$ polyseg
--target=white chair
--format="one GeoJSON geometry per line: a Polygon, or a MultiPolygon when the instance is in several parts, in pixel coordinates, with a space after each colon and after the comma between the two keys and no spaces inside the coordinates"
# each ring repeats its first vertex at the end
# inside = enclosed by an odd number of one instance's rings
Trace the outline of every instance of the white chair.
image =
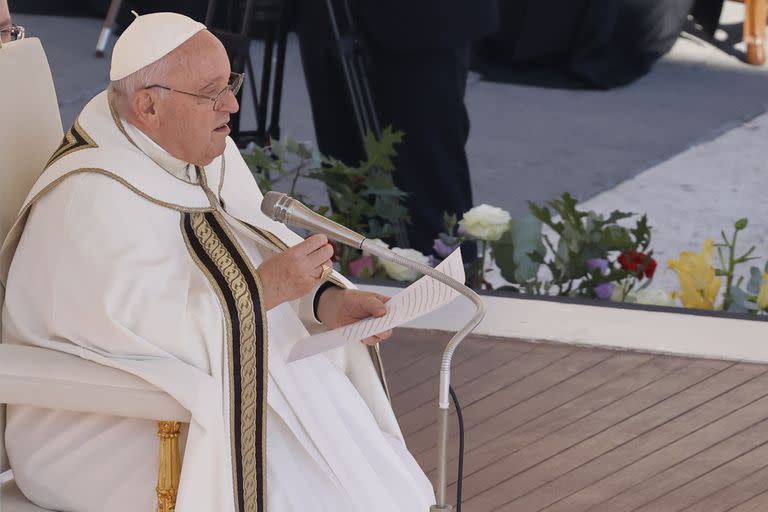
{"type": "MultiPolygon", "coordinates": [[[[66,354],[41,348],[12,344],[0,344],[0,512],[49,512],[30,503],[15,486],[5,453],[4,444],[5,404],[21,404],[47,408],[158,420],[159,430],[163,431],[158,476],[158,512],[173,511],[179,476],[178,434],[181,422],[189,422],[190,414],[168,395],[139,378],[132,375],[66,354]]],[[[30,38],[0,45],[0,74],[3,78],[0,93],[0,190],[0,240],[4,239],[31,187],[62,138],[61,121],[49,66],[38,39],[30,38]]],[[[4,291],[0,285],[0,308],[2,304],[4,291]]]]}

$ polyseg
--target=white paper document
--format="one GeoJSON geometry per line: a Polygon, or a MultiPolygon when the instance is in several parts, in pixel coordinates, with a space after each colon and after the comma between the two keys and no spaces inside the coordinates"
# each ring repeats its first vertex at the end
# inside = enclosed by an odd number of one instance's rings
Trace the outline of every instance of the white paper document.
{"type": "MultiPolygon", "coordinates": [[[[296,342],[292,348],[287,360],[294,361],[354,342],[391,329],[435,310],[451,301],[460,294],[454,289],[428,276],[424,276],[392,297],[386,304],[387,313],[379,318],[368,318],[340,328],[304,338],[296,342]]],[[[464,265],[458,248],[435,268],[462,284],[465,280],[464,265]]]]}

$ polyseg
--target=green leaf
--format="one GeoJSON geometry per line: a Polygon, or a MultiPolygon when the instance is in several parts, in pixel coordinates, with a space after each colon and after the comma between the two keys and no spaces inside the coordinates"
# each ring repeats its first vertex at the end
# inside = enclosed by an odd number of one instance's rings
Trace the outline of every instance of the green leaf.
{"type": "Polygon", "coordinates": [[[732,300],[727,310],[727,311],[735,313],[747,313],[758,309],[756,305],[749,300],[749,295],[739,287],[735,286],[731,288],[731,296],[732,300]]]}
{"type": "Polygon", "coordinates": [[[746,218],[742,218],[738,220],[737,220],[735,224],[734,225],[735,229],[738,231],[742,230],[746,228],[748,224],[748,219],[746,218]]]}
{"type": "Polygon", "coordinates": [[[755,266],[750,266],[750,279],[746,287],[747,291],[754,295],[758,295],[763,280],[762,273],[759,268],[755,266]]]}
{"type": "Polygon", "coordinates": [[[632,249],[634,245],[631,239],[630,232],[626,229],[617,225],[612,225],[606,227],[603,231],[599,244],[601,249],[605,251],[623,251],[632,249]]]}
{"type": "Polygon", "coordinates": [[[365,138],[364,145],[368,159],[361,167],[367,166],[390,172],[395,169],[392,159],[396,154],[395,145],[401,143],[404,133],[401,131],[394,131],[391,126],[387,126],[382,132],[381,139],[377,140],[372,132],[368,132],[365,138]]]}
{"type": "Polygon", "coordinates": [[[499,240],[491,243],[492,256],[500,270],[502,277],[506,280],[511,283],[517,282],[515,273],[517,269],[517,262],[515,259],[514,237],[510,229],[503,234],[499,240]]]}
{"type": "Polygon", "coordinates": [[[443,212],[443,224],[445,231],[448,235],[454,235],[454,230],[458,222],[456,214],[450,214],[450,216],[447,212],[443,212]]]}

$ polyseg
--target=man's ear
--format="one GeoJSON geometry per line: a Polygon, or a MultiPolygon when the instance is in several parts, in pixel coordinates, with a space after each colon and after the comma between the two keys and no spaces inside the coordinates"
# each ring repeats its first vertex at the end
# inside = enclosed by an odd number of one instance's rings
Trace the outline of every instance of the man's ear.
{"type": "Polygon", "coordinates": [[[155,96],[147,89],[143,89],[134,93],[130,105],[132,113],[137,124],[144,125],[148,127],[155,127],[158,120],[156,100],[155,96]]]}

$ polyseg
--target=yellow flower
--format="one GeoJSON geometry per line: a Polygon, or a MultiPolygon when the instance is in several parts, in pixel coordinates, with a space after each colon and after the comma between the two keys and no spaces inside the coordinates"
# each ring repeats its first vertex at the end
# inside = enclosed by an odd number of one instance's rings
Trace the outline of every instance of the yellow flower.
{"type": "Polygon", "coordinates": [[[679,260],[669,260],[668,267],[676,272],[680,285],[680,293],[676,293],[685,307],[711,310],[715,309],[715,302],[722,280],[716,276],[714,268],[711,263],[714,256],[714,241],[709,239],[704,242],[699,253],[685,251],[680,253],[679,260]]]}
{"type": "Polygon", "coordinates": [[[768,310],[768,273],[763,273],[763,280],[759,292],[757,299],[757,304],[760,309],[764,310],[768,310]]]}

